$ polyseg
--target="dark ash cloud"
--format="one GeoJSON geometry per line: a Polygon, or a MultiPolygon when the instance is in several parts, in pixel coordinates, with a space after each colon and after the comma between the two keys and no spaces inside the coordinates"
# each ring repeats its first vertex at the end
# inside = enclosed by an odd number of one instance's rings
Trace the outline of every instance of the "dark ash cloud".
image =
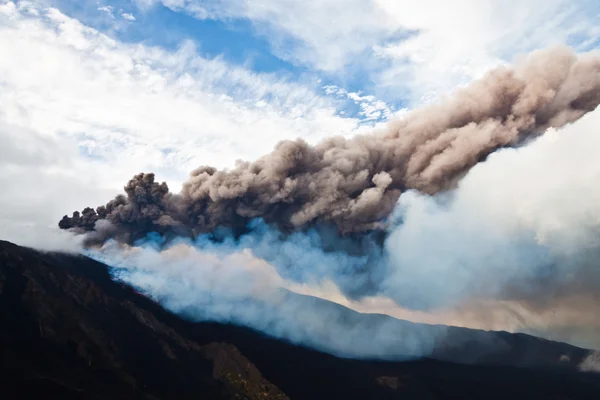
{"type": "Polygon", "coordinates": [[[351,138],[333,137],[313,146],[300,139],[280,142],[272,152],[254,162],[240,161],[233,170],[218,170],[209,166],[202,166],[193,171],[179,194],[170,193],[166,184],[156,182],[153,173],[134,176],[125,187],[126,193],[95,209],[87,208],[60,221],[59,227],[85,232],[94,230],[97,220],[108,220],[111,229],[103,229],[91,237],[96,243],[111,238],[130,243],[152,231],[166,235],[194,237],[223,226],[242,232],[250,220],[260,218],[284,231],[295,231],[320,223],[334,225],[340,233],[372,231],[383,227],[383,222],[390,214],[403,191],[412,188],[431,195],[452,188],[469,169],[499,148],[518,145],[541,134],[550,127],[562,127],[596,108],[600,101],[600,56],[596,54],[577,55],[568,48],[561,47],[532,53],[519,65],[494,69],[481,79],[460,90],[451,98],[409,113],[406,117],[391,123],[384,130],[351,138]]]}

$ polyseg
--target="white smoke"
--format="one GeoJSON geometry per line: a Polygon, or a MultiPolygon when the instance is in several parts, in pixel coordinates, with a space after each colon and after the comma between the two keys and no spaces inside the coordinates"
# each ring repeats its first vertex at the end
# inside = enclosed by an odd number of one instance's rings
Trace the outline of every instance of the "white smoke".
{"type": "MultiPolygon", "coordinates": [[[[469,172],[455,191],[443,197],[431,197],[414,193],[401,197],[396,216],[402,222],[391,234],[386,245],[391,260],[389,277],[384,282],[384,292],[401,304],[424,308],[480,303],[491,300],[519,303],[526,314],[517,311],[515,318],[527,317],[519,322],[520,330],[531,331],[562,340],[568,340],[587,345],[600,346],[600,321],[594,317],[600,310],[598,291],[600,284],[600,264],[597,257],[600,247],[600,167],[596,150],[600,144],[600,111],[596,110],[579,121],[558,131],[549,132],[525,147],[498,151],[469,172]],[[534,321],[532,315],[544,315],[546,326],[534,321]],[[527,327],[527,319],[533,322],[527,327]]],[[[481,316],[486,313],[486,307],[478,306],[481,316]]]]}
{"type": "MultiPolygon", "coordinates": [[[[437,340],[443,338],[445,327],[426,328],[390,318],[373,320],[365,319],[338,306],[312,297],[300,296],[292,293],[310,293],[310,285],[294,283],[283,279],[272,265],[257,257],[248,249],[224,252],[220,248],[201,249],[189,242],[182,242],[161,250],[160,246],[149,238],[143,245],[131,247],[110,242],[104,245],[101,252],[91,252],[92,257],[115,266],[113,272],[116,279],[123,280],[176,313],[194,321],[215,321],[245,325],[273,336],[342,356],[352,357],[399,358],[418,357],[431,352],[437,340]]],[[[317,288],[313,293],[320,293],[317,288]]]]}
{"type": "Polygon", "coordinates": [[[580,370],[586,372],[600,372],[600,352],[595,351],[591,353],[580,365],[580,370]]]}

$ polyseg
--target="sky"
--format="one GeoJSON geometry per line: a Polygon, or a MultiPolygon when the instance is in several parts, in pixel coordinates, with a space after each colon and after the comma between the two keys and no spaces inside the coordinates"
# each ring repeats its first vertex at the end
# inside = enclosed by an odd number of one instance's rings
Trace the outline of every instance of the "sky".
{"type": "Polygon", "coordinates": [[[532,50],[562,42],[584,52],[599,45],[599,7],[596,1],[528,0],[509,7],[497,0],[424,1],[346,0],[176,0],[82,1],[66,0],[10,1],[0,0],[0,181],[5,191],[0,199],[0,236],[26,243],[45,229],[53,229],[62,215],[83,205],[103,203],[135,173],[153,171],[176,192],[192,168],[202,165],[233,167],[237,159],[252,160],[271,150],[279,140],[301,137],[311,143],[335,134],[355,135],[403,114],[406,110],[439,98],[483,74],[488,68],[511,61],[532,50]]]}
{"type": "MultiPolygon", "coordinates": [[[[600,48],[600,4],[595,0],[526,0],[508,3],[500,0],[300,0],[136,0],[98,1],[62,0],[0,1],[0,239],[50,249],[65,245],[56,222],[65,214],[88,205],[105,204],[137,172],[153,172],[176,193],[192,169],[202,165],[232,168],[237,160],[253,160],[270,151],[280,140],[300,137],[312,144],[332,135],[351,136],[376,129],[419,106],[440,99],[482,75],[491,68],[518,60],[530,51],[564,43],[580,53],[600,48]]],[[[355,309],[380,311],[390,307],[386,298],[376,305],[355,304],[355,309]]],[[[586,131],[594,131],[599,111],[587,120],[586,131]]],[[[349,302],[333,290],[330,297],[341,303],[349,302]]],[[[491,210],[495,200],[488,198],[491,210]]]]}

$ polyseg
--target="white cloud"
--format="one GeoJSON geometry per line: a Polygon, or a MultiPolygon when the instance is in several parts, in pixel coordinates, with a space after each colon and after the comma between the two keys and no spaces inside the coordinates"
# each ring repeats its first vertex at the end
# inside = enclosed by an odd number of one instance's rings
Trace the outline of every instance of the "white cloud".
{"type": "Polygon", "coordinates": [[[97,8],[98,11],[105,12],[109,17],[114,18],[113,9],[113,7],[104,5],[97,8]]]}
{"type": "MultiPolygon", "coordinates": [[[[66,232],[58,232],[56,228],[58,218],[68,210],[76,208],[112,194],[107,188],[97,187],[92,182],[101,182],[104,166],[78,158],[77,142],[69,139],[60,139],[21,127],[0,122],[0,186],[3,194],[0,198],[0,238],[44,249],[74,249],[79,241],[66,232]]],[[[4,116],[0,112],[0,120],[4,116]]]]}
{"type": "Polygon", "coordinates": [[[381,57],[388,58],[392,66],[384,70],[378,78],[381,85],[395,87],[403,87],[406,81],[411,91],[427,100],[439,96],[481,75],[490,68],[508,60],[514,56],[551,45],[562,43],[570,44],[573,37],[578,36],[579,48],[585,48],[585,39],[596,38],[600,32],[596,21],[600,13],[600,8],[596,3],[585,0],[580,1],[552,0],[548,1],[530,0],[509,4],[499,0],[463,0],[450,2],[434,0],[427,0],[418,2],[377,0],[378,5],[400,25],[417,33],[406,40],[375,46],[376,53],[381,57]]]}
{"type": "Polygon", "coordinates": [[[358,114],[361,118],[361,120],[366,122],[373,121],[388,121],[393,118],[398,116],[407,110],[403,109],[396,111],[393,105],[390,105],[372,95],[364,95],[359,92],[349,92],[342,88],[335,85],[327,85],[323,87],[326,94],[340,98],[349,99],[355,104],[359,106],[360,110],[358,114]]]}
{"type": "MultiPolygon", "coordinates": [[[[232,0],[189,1],[171,0],[153,0],[177,11],[184,11],[202,19],[247,18],[256,23],[256,29],[268,38],[279,56],[290,61],[308,65],[314,68],[331,72],[339,69],[348,63],[350,57],[356,56],[396,30],[397,26],[372,0],[319,0],[299,2],[294,0],[275,1],[271,0],[236,1],[232,0]]],[[[143,4],[146,8],[152,0],[145,0],[143,4]]]]}
{"type": "Polygon", "coordinates": [[[76,208],[103,203],[134,174],[141,171],[153,171],[174,186],[185,179],[190,170],[200,165],[232,166],[237,158],[254,159],[268,151],[280,140],[302,137],[311,142],[333,134],[351,134],[358,126],[359,120],[339,117],[332,102],[316,93],[322,90],[289,82],[274,75],[254,73],[244,68],[231,65],[218,58],[208,59],[199,56],[192,42],[184,43],[175,51],[135,44],[125,44],[108,37],[53,8],[34,7],[28,4],[8,2],[0,5],[0,141],[12,144],[11,151],[5,146],[0,164],[4,187],[10,187],[10,193],[5,193],[0,217],[3,221],[1,235],[17,238],[15,224],[24,226],[38,223],[55,226],[58,217],[76,208]]]}
{"type": "MultiPolygon", "coordinates": [[[[427,0],[416,2],[408,0],[308,0],[300,2],[292,0],[257,0],[240,2],[233,0],[155,0],[174,10],[187,12],[197,17],[218,19],[247,18],[255,23],[256,30],[270,41],[276,54],[287,60],[331,73],[343,76],[348,67],[362,69],[380,90],[392,91],[390,97],[403,98],[407,96],[415,103],[432,99],[480,75],[488,69],[521,53],[554,44],[575,42],[582,49],[590,46],[600,33],[598,22],[600,8],[595,0],[529,0],[508,4],[502,0],[427,0]]],[[[146,0],[143,4],[147,5],[153,0],[146,0]]]]}
{"type": "Polygon", "coordinates": [[[130,13],[122,13],[121,16],[123,18],[130,21],[135,21],[136,19],[134,15],[130,13]]]}

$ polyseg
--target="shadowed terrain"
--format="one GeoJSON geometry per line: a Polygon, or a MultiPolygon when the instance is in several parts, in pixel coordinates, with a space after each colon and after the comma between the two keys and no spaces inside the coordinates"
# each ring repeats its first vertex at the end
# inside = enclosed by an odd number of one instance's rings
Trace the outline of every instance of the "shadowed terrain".
{"type": "MultiPolygon", "coordinates": [[[[170,313],[124,284],[114,282],[110,277],[107,266],[82,256],[57,253],[43,253],[0,241],[0,354],[2,359],[1,388],[2,398],[52,398],[227,399],[316,399],[320,398],[361,399],[436,399],[459,398],[504,399],[508,398],[549,399],[596,399],[600,390],[600,375],[579,372],[576,367],[589,354],[587,350],[526,335],[450,328],[445,342],[436,347],[432,358],[405,362],[342,359],[331,355],[271,338],[246,328],[216,323],[190,323],[170,313]],[[502,346],[485,347],[490,343],[502,343],[502,346]]],[[[362,314],[343,308],[347,324],[376,323],[387,316],[362,314]]],[[[306,297],[305,301],[321,301],[323,307],[342,307],[322,300],[306,297]]]]}

